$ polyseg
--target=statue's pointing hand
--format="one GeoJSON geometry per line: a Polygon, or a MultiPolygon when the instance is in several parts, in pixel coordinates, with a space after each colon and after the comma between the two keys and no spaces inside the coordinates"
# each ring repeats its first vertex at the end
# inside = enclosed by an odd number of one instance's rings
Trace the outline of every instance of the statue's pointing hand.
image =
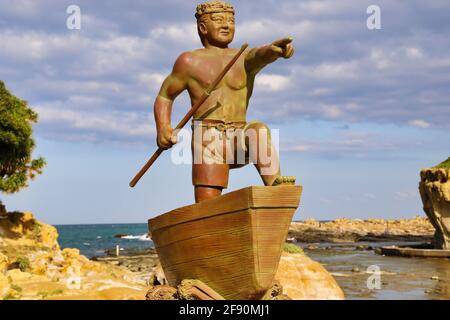
{"type": "Polygon", "coordinates": [[[293,39],[290,37],[286,37],[288,38],[284,38],[274,41],[271,45],[270,49],[271,48],[272,52],[278,55],[278,57],[289,58],[294,54],[294,48],[292,44],[293,39]]]}

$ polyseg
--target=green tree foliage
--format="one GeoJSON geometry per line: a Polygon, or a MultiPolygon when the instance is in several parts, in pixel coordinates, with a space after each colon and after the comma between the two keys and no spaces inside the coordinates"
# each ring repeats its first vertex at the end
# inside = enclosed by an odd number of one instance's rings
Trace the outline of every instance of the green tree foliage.
{"type": "Polygon", "coordinates": [[[28,107],[27,102],[13,95],[7,90],[3,81],[0,81],[0,191],[7,193],[13,193],[18,191],[22,188],[26,187],[29,179],[34,179],[37,174],[41,174],[46,161],[41,157],[37,159],[32,159],[31,155],[35,145],[32,135],[32,123],[37,122],[38,115],[28,107]]]}

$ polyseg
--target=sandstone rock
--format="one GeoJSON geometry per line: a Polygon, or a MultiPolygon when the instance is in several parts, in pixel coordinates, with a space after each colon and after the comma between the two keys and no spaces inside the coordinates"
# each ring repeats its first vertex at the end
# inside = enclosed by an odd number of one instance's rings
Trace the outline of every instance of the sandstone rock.
{"type": "Polygon", "coordinates": [[[92,261],[81,255],[78,249],[67,249],[61,250],[57,242],[58,234],[56,228],[38,221],[30,212],[9,212],[5,212],[0,220],[0,299],[145,299],[146,287],[146,281],[128,270],[103,263],[92,261]],[[26,272],[21,271],[18,266],[10,264],[17,261],[28,261],[26,272]]]}
{"type": "Polygon", "coordinates": [[[420,174],[421,178],[419,189],[423,204],[423,208],[435,230],[434,239],[434,245],[436,249],[450,249],[450,179],[449,181],[450,170],[443,168],[430,168],[426,169],[423,169],[420,174]]]}
{"type": "Polygon", "coordinates": [[[79,249],[73,248],[66,248],[62,250],[62,253],[65,259],[77,259],[80,257],[80,253],[79,249]]]}
{"type": "Polygon", "coordinates": [[[13,269],[8,271],[7,270],[6,277],[10,279],[11,279],[12,282],[15,282],[27,280],[31,278],[32,278],[33,275],[32,274],[28,272],[24,272],[18,269],[13,269]]]}
{"type": "Polygon", "coordinates": [[[283,288],[283,293],[295,300],[323,300],[327,299],[334,300],[339,300],[344,299],[344,293],[330,273],[319,263],[312,260],[307,256],[300,254],[295,254],[283,253],[280,262],[275,278],[280,282],[283,288]]]}
{"type": "Polygon", "coordinates": [[[53,250],[59,250],[58,237],[57,229],[54,227],[50,225],[46,224],[40,224],[40,228],[39,237],[38,241],[43,245],[52,249],[53,250]]]}
{"type": "Polygon", "coordinates": [[[0,299],[4,296],[5,296],[7,292],[9,289],[9,283],[7,277],[2,273],[0,273],[0,299]]]}
{"type": "Polygon", "coordinates": [[[3,300],[17,300],[21,298],[22,296],[18,291],[10,288],[10,289],[7,290],[3,297],[3,300]]]}
{"type": "Polygon", "coordinates": [[[58,234],[55,227],[37,221],[31,212],[8,212],[0,221],[0,237],[16,240],[28,240],[35,241],[37,246],[38,245],[44,246],[54,250],[59,249],[59,246],[57,240],[58,234]]]}
{"type": "Polygon", "coordinates": [[[59,255],[53,252],[45,251],[38,251],[33,253],[28,256],[30,261],[31,269],[31,273],[38,275],[47,276],[51,277],[55,274],[57,269],[63,265],[57,265],[58,259],[54,259],[59,255]]]}
{"type": "Polygon", "coordinates": [[[304,223],[307,225],[315,227],[320,227],[320,222],[312,218],[311,218],[304,220],[304,223]]]}
{"type": "Polygon", "coordinates": [[[400,240],[413,241],[428,241],[433,238],[434,228],[426,217],[416,217],[412,219],[392,220],[377,219],[359,220],[354,220],[341,218],[332,221],[315,224],[307,220],[300,222],[293,222],[290,227],[288,238],[300,242],[312,243],[323,242],[346,242],[369,241],[396,241],[400,240]]]}
{"type": "Polygon", "coordinates": [[[8,215],[8,220],[6,220],[4,224],[7,228],[9,232],[15,236],[24,236],[33,231],[36,221],[33,216],[30,212],[9,212],[8,215]]]}
{"type": "Polygon", "coordinates": [[[1,253],[0,254],[0,274],[4,273],[7,269],[9,264],[9,260],[8,257],[1,253]]]}

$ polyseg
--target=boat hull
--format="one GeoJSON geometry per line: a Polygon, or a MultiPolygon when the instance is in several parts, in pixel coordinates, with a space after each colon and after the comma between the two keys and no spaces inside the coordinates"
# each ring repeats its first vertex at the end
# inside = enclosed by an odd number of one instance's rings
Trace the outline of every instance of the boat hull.
{"type": "Polygon", "coordinates": [[[283,247],[293,215],[299,204],[302,188],[298,186],[257,187],[253,186],[239,190],[196,204],[177,209],[149,220],[149,229],[166,277],[171,286],[177,286],[184,279],[198,279],[202,281],[226,299],[260,299],[273,283],[283,247]]]}

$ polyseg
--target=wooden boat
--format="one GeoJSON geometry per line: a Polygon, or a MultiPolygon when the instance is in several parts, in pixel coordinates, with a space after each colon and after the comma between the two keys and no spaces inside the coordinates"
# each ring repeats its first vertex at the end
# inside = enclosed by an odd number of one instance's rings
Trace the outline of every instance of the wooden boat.
{"type": "Polygon", "coordinates": [[[226,299],[260,299],[272,285],[283,247],[293,215],[299,205],[302,186],[285,185],[272,187],[256,186],[247,187],[200,203],[179,208],[149,220],[149,229],[169,285],[176,286],[184,279],[199,279],[226,299]]]}

